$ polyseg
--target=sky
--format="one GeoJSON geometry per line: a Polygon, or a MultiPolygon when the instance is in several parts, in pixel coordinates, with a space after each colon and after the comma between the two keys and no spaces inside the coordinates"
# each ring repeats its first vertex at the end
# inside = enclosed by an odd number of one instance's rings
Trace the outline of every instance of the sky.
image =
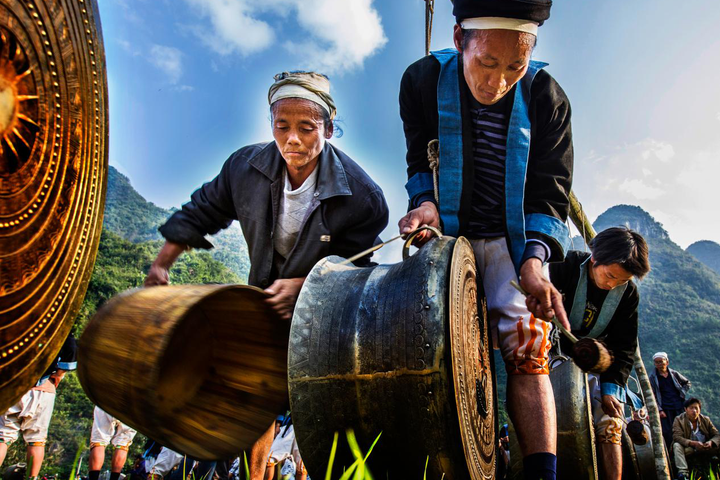
{"type": "MultiPolygon", "coordinates": [[[[134,187],[148,200],[166,209],[186,202],[193,191],[218,173],[225,160],[236,150],[248,144],[272,140],[266,93],[276,72],[311,68],[329,74],[343,135],[330,141],[356,160],[383,189],[390,207],[390,222],[382,238],[394,236],[407,207],[404,139],[397,101],[400,79],[406,67],[424,55],[424,0],[138,0],[100,0],[100,10],[107,63],[110,117],[110,164],[129,177],[134,187]]],[[[720,227],[717,196],[720,191],[720,36],[716,32],[716,19],[720,17],[720,3],[715,0],[601,0],[555,0],[549,20],[540,29],[534,58],[551,64],[545,69],[561,84],[571,102],[575,166],[573,187],[591,221],[611,206],[622,203],[641,206],[663,224],[673,240],[683,248],[700,239],[720,241],[720,227]]],[[[453,18],[451,0],[436,0],[432,49],[452,47],[453,18]]],[[[399,244],[380,254],[381,261],[399,261],[399,244]]]]}

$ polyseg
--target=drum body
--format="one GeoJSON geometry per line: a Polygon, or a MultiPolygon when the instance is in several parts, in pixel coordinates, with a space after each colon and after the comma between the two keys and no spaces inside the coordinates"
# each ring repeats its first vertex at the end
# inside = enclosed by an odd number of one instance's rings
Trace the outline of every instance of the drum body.
{"type": "Polygon", "coordinates": [[[278,413],[287,409],[287,349],[289,323],[278,318],[264,301],[266,294],[255,287],[228,285],[188,285],[155,287],[130,291],[115,297],[98,311],[86,328],[80,340],[78,374],[88,397],[103,410],[165,446],[198,459],[209,460],[229,458],[250,447],[271,425],[278,413]]]}
{"type": "Polygon", "coordinates": [[[353,429],[363,452],[382,434],[369,459],[369,469],[379,478],[422,478],[427,461],[427,479],[494,479],[496,429],[494,379],[484,300],[478,303],[477,277],[473,251],[467,239],[444,237],[431,240],[413,256],[398,264],[361,268],[340,264],[340,257],[329,257],[318,263],[307,278],[298,300],[291,329],[288,368],[290,400],[297,441],[307,470],[313,478],[324,476],[332,446],[334,432],[341,432],[334,470],[340,472],[354,461],[348,450],[343,451],[345,429],[353,429]]]}

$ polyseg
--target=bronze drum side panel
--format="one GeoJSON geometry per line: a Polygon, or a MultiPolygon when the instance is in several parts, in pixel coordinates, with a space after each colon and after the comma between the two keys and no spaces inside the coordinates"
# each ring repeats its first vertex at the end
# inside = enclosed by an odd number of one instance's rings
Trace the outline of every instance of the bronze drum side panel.
{"type": "Polygon", "coordinates": [[[229,458],[250,447],[268,428],[277,414],[287,408],[287,352],[289,323],[276,316],[264,301],[267,295],[255,287],[235,285],[185,285],[155,287],[130,291],[112,299],[92,318],[80,340],[78,371],[81,382],[89,398],[104,410],[166,446],[200,459],[229,458]]]}
{"type": "Polygon", "coordinates": [[[105,58],[97,6],[95,0],[0,0],[0,319],[0,409],[7,409],[37,381],[56,355],[72,326],[85,294],[94,263],[102,223],[107,173],[107,88],[105,58]]]}

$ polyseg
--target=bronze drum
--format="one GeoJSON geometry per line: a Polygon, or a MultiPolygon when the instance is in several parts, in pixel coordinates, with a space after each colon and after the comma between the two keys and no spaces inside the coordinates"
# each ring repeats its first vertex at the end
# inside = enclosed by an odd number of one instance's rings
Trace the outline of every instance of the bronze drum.
{"type": "Polygon", "coordinates": [[[205,460],[230,458],[249,448],[271,425],[276,416],[287,409],[287,347],[290,324],[278,317],[265,303],[266,294],[256,287],[228,285],[187,285],[155,287],[130,291],[115,297],[99,310],[87,326],[80,340],[78,371],[81,382],[89,398],[105,411],[169,448],[205,460]]]}
{"type": "Polygon", "coordinates": [[[107,88],[104,51],[96,1],[89,0],[0,0],[0,412],[5,411],[35,384],[57,355],[72,326],[84,297],[93,267],[101,230],[107,174],[107,88]]]}
{"type": "Polygon", "coordinates": [[[341,432],[338,453],[334,463],[335,473],[340,472],[354,460],[344,445],[344,430],[352,428],[365,452],[381,431],[382,436],[369,458],[369,469],[378,478],[422,478],[427,460],[427,479],[492,479],[495,473],[496,412],[492,355],[483,296],[477,291],[477,275],[473,251],[467,239],[444,237],[432,240],[411,257],[398,264],[361,268],[342,264],[340,257],[328,257],[317,264],[307,278],[299,297],[292,323],[288,361],[290,402],[298,445],[309,474],[314,478],[325,476],[335,431],[341,432]]]}

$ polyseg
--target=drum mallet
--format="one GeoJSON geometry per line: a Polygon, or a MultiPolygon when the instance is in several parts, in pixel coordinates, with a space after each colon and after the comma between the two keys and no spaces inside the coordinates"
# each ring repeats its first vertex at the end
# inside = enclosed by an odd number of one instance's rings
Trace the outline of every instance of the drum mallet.
{"type": "MultiPolygon", "coordinates": [[[[570,356],[576,365],[582,370],[586,372],[597,373],[601,373],[607,370],[613,361],[613,356],[606,346],[595,339],[586,337],[579,340],[559,322],[555,315],[551,321],[559,331],[571,341],[572,345],[572,352],[570,356]]],[[[510,284],[527,298],[528,294],[518,283],[513,280],[510,284]]]]}

